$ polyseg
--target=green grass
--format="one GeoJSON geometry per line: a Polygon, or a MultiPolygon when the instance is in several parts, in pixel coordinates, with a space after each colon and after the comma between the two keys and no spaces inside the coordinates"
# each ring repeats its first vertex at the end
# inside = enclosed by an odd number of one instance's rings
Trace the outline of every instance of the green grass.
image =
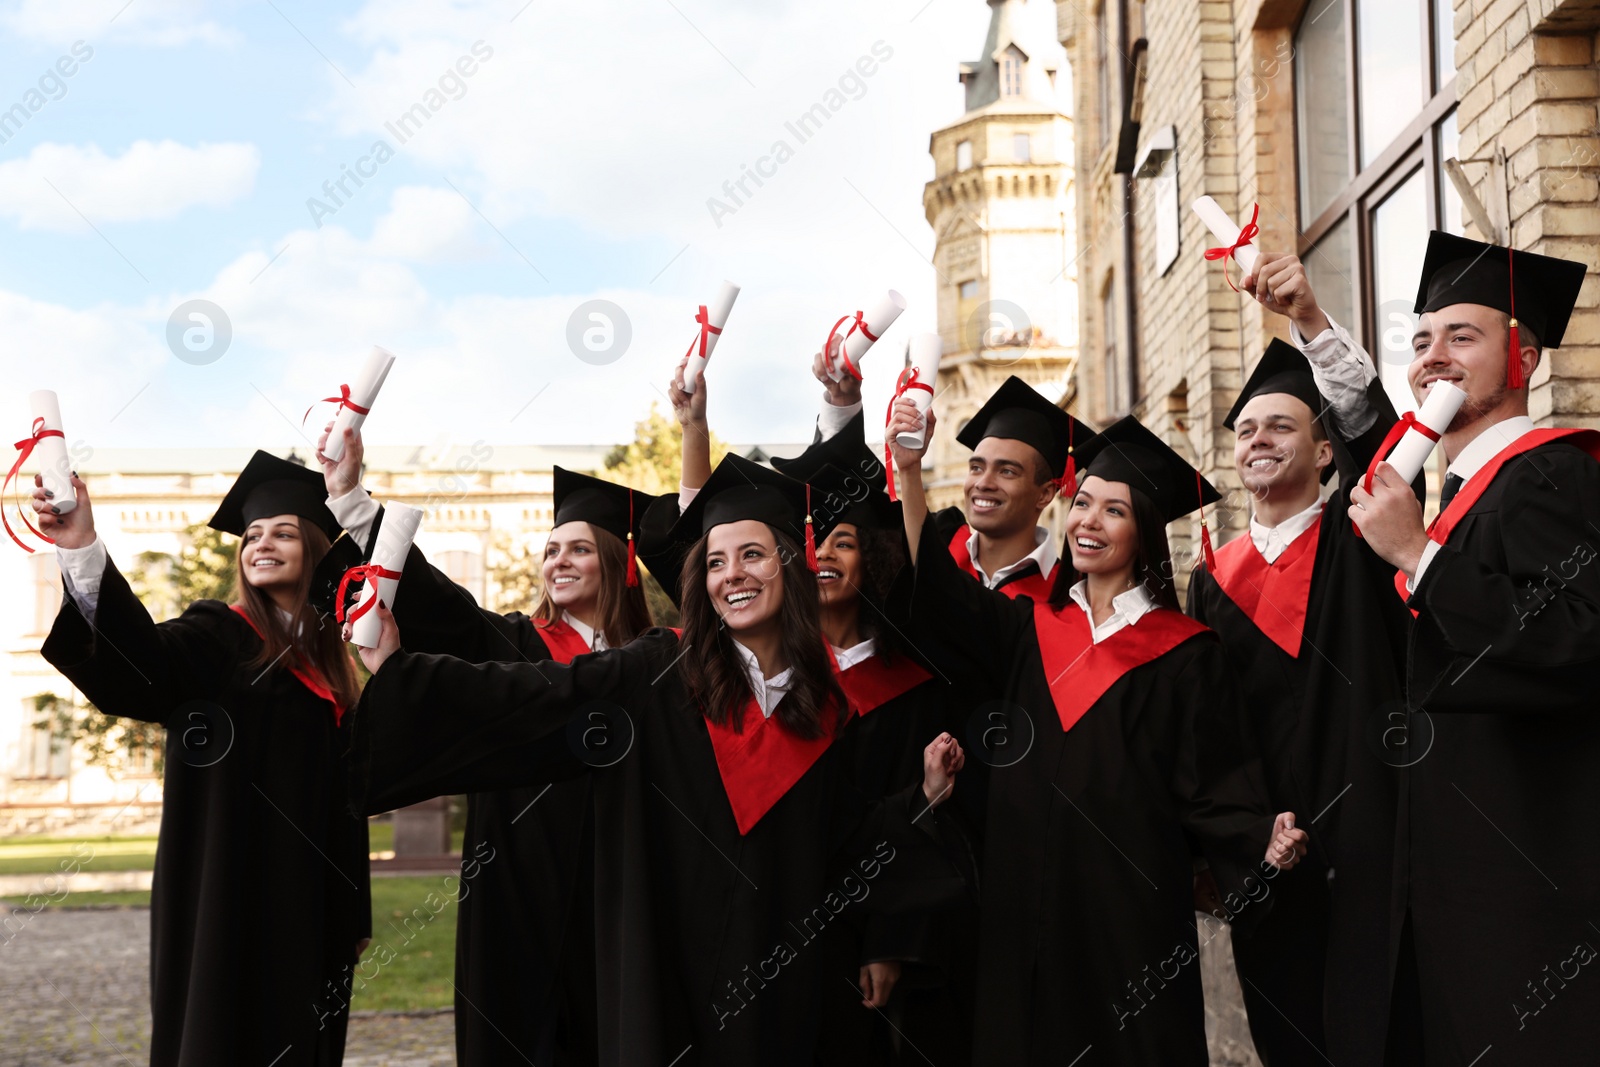
{"type": "Polygon", "coordinates": [[[0,843],[0,874],[42,874],[74,869],[93,871],[153,870],[156,845],[156,837],[102,838],[16,838],[0,843]]]}
{"type": "MultiPolygon", "coordinates": [[[[74,892],[57,902],[44,898],[44,907],[49,909],[64,910],[97,906],[148,907],[150,902],[150,890],[131,890],[127,891],[100,891],[74,892]]],[[[16,894],[6,899],[9,903],[30,909],[38,903],[38,898],[31,899],[25,894],[16,894]]]]}
{"type": "MultiPolygon", "coordinates": [[[[373,941],[358,968],[351,1004],[354,1010],[414,1010],[452,1006],[457,904],[446,888],[445,874],[435,876],[380,878],[372,879],[373,941]]],[[[452,874],[447,885],[456,886],[458,879],[452,874]]]]}

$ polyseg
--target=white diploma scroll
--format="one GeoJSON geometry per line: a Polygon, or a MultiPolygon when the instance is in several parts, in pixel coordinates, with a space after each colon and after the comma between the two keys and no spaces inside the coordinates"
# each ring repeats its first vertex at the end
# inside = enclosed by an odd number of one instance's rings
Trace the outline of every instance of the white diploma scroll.
{"type": "Polygon", "coordinates": [[[716,346],[732,307],[740,292],[740,287],[725,280],[714,300],[707,305],[707,322],[700,327],[701,332],[691,345],[684,373],[684,390],[691,394],[695,392],[696,378],[704,368],[716,346]],[[702,343],[705,348],[701,355],[702,343]]]}
{"type": "MultiPolygon", "coordinates": [[[[397,574],[401,571],[423,516],[422,509],[392,501],[385,506],[384,516],[371,559],[372,563],[397,574]]],[[[398,578],[380,577],[375,581],[368,579],[363,588],[353,612],[362,612],[352,625],[351,641],[361,647],[377,647],[381,630],[380,620],[375,606],[368,609],[368,604],[379,597],[392,610],[398,585],[398,578]]]]}
{"type": "MultiPolygon", "coordinates": [[[[1211,196],[1205,195],[1195,200],[1191,206],[1194,212],[1224,247],[1232,246],[1240,236],[1241,228],[1217,203],[1211,196]]],[[[1260,252],[1254,244],[1245,244],[1236,249],[1234,257],[1246,275],[1254,272],[1260,252]]]]}
{"type": "MultiPolygon", "coordinates": [[[[919,415],[925,416],[933,401],[935,384],[942,354],[942,339],[938,333],[925,332],[912,335],[910,342],[910,365],[916,372],[916,384],[930,387],[926,389],[913,387],[906,389],[902,395],[912,400],[916,406],[919,415]]],[[[924,446],[925,432],[897,434],[897,443],[903,448],[920,449],[924,446]]]]}
{"type": "MultiPolygon", "coordinates": [[[[1416,421],[1426,426],[1437,434],[1443,434],[1467,397],[1465,392],[1448,381],[1435,380],[1416,415],[1416,421]]],[[[1406,484],[1412,483],[1422,469],[1437,443],[1413,427],[1407,431],[1387,458],[1387,462],[1396,469],[1406,484]]]]}
{"type": "MultiPolygon", "coordinates": [[[[374,346],[356,382],[350,386],[349,401],[359,407],[370,410],[395,360],[395,356],[380,347],[374,346]]],[[[336,461],[342,458],[344,451],[343,432],[346,428],[359,431],[367,416],[347,406],[341,406],[336,415],[323,453],[330,459],[336,461]]]]}
{"type": "MultiPolygon", "coordinates": [[[[71,512],[76,506],[76,494],[71,482],[71,468],[64,436],[52,435],[39,438],[33,451],[44,488],[53,493],[52,503],[64,514],[71,512]]],[[[44,420],[41,429],[47,431],[63,431],[58,396],[53,390],[38,390],[29,395],[31,415],[30,427],[44,420]]]]}
{"type": "Polygon", "coordinates": [[[848,316],[836,325],[835,330],[845,331],[846,335],[842,347],[842,356],[836,356],[828,372],[834,381],[841,381],[846,373],[846,365],[843,356],[848,356],[849,362],[859,368],[861,359],[872,346],[897,319],[906,308],[905,298],[895,290],[890,290],[861,316],[867,330],[856,328],[850,333],[854,316],[848,316]]]}

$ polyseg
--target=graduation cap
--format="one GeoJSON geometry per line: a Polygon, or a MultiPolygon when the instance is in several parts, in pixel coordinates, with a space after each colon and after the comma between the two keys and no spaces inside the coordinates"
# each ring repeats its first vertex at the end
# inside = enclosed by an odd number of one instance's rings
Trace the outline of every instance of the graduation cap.
{"type": "Polygon", "coordinates": [[[1018,440],[1030,445],[1042,454],[1065,493],[1076,493],[1076,464],[1073,445],[1094,435],[1093,429],[1060,409],[1025,381],[1013,375],[1002,384],[957,435],[957,441],[974,450],[984,438],[994,437],[1018,440]]]}
{"type": "Polygon", "coordinates": [[[1531,329],[1544,347],[1559,348],[1587,269],[1584,264],[1493,245],[1438,231],[1431,232],[1413,312],[1428,313],[1457,303],[1471,303],[1492,308],[1510,315],[1510,335],[1507,385],[1514,390],[1524,387],[1520,356],[1519,324],[1531,329]]]}
{"type": "MultiPolygon", "coordinates": [[[[1304,355],[1294,346],[1274,338],[1259,361],[1223,422],[1224,427],[1231,431],[1246,404],[1257,396],[1268,394],[1286,394],[1301,400],[1312,413],[1313,418],[1321,419],[1330,406],[1317,387],[1304,355]]],[[[1326,483],[1334,474],[1335,464],[1330,464],[1322,471],[1321,480],[1326,483]]],[[[1332,441],[1336,436],[1329,431],[1326,435],[1332,441]]]]}
{"type": "Polygon", "coordinates": [[[636,543],[646,511],[656,498],[618,484],[555,466],[553,492],[555,511],[553,528],[569,522],[586,522],[613,535],[627,543],[628,557],[626,584],[631,587],[639,584],[636,543]]]}
{"type": "Polygon", "coordinates": [[[1208,567],[1212,565],[1212,548],[1203,510],[1204,506],[1221,499],[1221,493],[1190,464],[1130,414],[1078,447],[1078,455],[1085,462],[1084,477],[1095,476],[1107,481],[1122,482],[1151,501],[1165,522],[1172,523],[1199,509],[1201,514],[1203,550],[1208,567]]]}
{"type": "Polygon", "coordinates": [[[898,529],[901,522],[900,507],[890,499],[885,490],[885,465],[864,442],[864,415],[858,412],[840,432],[807,448],[800,456],[786,459],[773,457],[770,463],[781,473],[810,485],[813,492],[813,532],[816,540],[825,540],[832,528],[844,522],[863,527],[898,529]]]}
{"type": "Polygon", "coordinates": [[[729,452],[722,460],[671,529],[669,539],[681,546],[692,544],[717,526],[747,520],[759,521],[783,531],[805,545],[807,565],[814,573],[817,569],[810,503],[811,489],[807,484],[729,452]]]}
{"type": "Polygon", "coordinates": [[[250,523],[262,518],[291,513],[312,522],[323,530],[330,540],[338,536],[341,526],[326,505],[327,494],[323,475],[302,465],[257,450],[226,495],[208,524],[211,529],[242,536],[250,523]]]}

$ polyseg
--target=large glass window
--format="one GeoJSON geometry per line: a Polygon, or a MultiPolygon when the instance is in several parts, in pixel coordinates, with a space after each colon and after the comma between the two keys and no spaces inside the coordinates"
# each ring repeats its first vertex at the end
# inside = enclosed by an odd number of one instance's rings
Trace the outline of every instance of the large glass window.
{"type": "Polygon", "coordinates": [[[1310,0],[1294,41],[1301,257],[1321,303],[1331,316],[1358,335],[1379,363],[1382,380],[1401,411],[1415,406],[1404,383],[1411,329],[1409,318],[1429,228],[1461,232],[1461,204],[1443,169],[1442,161],[1455,155],[1459,138],[1454,115],[1453,16],[1450,0],[1310,0]]]}

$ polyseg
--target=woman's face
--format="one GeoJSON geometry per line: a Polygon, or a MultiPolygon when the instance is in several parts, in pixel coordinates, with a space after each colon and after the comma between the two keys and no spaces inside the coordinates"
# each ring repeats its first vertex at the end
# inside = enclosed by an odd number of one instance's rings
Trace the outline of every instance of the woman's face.
{"type": "Polygon", "coordinates": [[[836,526],[817,548],[819,601],[824,609],[836,609],[849,606],[859,600],[863,577],[863,568],[858,527],[847,523],[836,526]]]}
{"type": "Polygon", "coordinates": [[[304,544],[300,530],[300,519],[293,513],[254,520],[246,529],[240,552],[241,573],[248,584],[264,592],[296,589],[304,567],[304,544]]]}
{"type": "Polygon", "coordinates": [[[713,526],[706,539],[706,590],[715,609],[732,632],[746,634],[763,627],[777,624],[783,601],[783,569],[774,535],[766,524],[757,520],[745,520],[713,526]]]}
{"type": "Polygon", "coordinates": [[[1127,483],[1106,481],[1096,476],[1088,476],[1082,483],[1067,516],[1065,527],[1073,566],[1081,574],[1113,575],[1122,570],[1131,571],[1138,552],[1138,531],[1131,504],[1132,495],[1127,483]]]}
{"type": "Polygon", "coordinates": [[[601,570],[595,532],[587,522],[575,521],[561,524],[553,529],[546,543],[544,557],[541,568],[543,580],[551,600],[557,607],[580,614],[598,602],[601,578],[601,570]]]}

